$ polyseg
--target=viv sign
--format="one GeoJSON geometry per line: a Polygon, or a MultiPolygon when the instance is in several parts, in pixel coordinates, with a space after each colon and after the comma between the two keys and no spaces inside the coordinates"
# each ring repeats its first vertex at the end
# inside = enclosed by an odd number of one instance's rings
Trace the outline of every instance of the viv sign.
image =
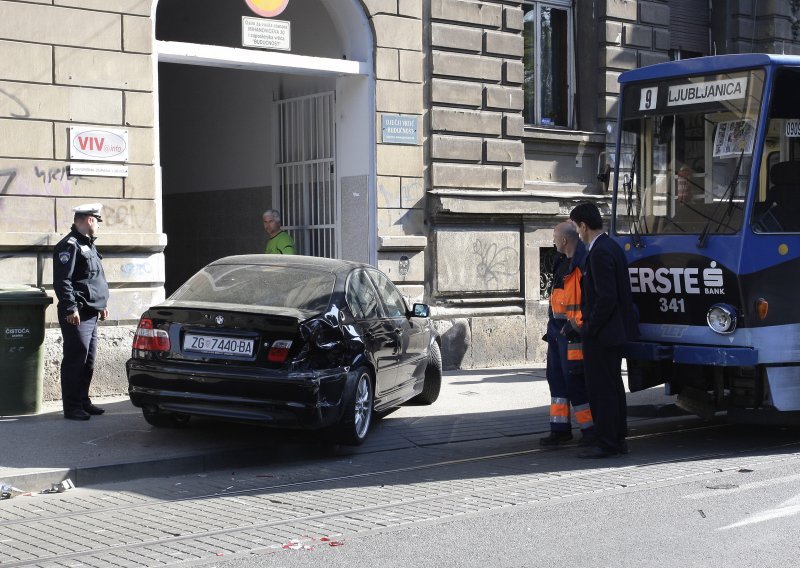
{"type": "Polygon", "coordinates": [[[84,160],[118,162],[126,162],[128,158],[128,131],[123,129],[114,129],[86,127],[71,127],[69,131],[69,160],[84,160]]]}

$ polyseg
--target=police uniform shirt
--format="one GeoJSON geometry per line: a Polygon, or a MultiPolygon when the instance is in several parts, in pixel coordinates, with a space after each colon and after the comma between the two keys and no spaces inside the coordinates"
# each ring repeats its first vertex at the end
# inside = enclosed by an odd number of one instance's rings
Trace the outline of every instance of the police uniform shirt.
{"type": "Polygon", "coordinates": [[[109,290],[101,262],[102,257],[94,246],[94,239],[81,234],[73,224],[71,232],[54,247],[53,268],[54,288],[58,301],[58,314],[64,316],[84,308],[90,308],[99,311],[107,308],[109,290]]]}

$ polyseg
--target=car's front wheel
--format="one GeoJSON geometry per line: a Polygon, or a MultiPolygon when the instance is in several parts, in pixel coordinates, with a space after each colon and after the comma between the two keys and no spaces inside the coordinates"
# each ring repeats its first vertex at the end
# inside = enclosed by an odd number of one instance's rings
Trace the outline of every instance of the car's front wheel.
{"type": "Polygon", "coordinates": [[[184,414],[180,414],[169,412],[163,412],[153,408],[148,408],[146,407],[142,409],[145,420],[152,426],[166,428],[177,428],[185,426],[188,422],[191,416],[184,414]]]}
{"type": "Polygon", "coordinates": [[[438,398],[440,393],[442,380],[442,359],[440,349],[437,343],[433,341],[429,350],[429,358],[426,366],[423,390],[413,400],[418,403],[423,404],[433,404],[438,398]]]}
{"type": "Polygon", "coordinates": [[[338,442],[347,445],[361,445],[366,438],[373,418],[373,385],[370,373],[366,368],[357,368],[356,373],[356,380],[353,396],[348,399],[347,406],[341,421],[338,426],[338,433],[336,437],[338,442]]]}

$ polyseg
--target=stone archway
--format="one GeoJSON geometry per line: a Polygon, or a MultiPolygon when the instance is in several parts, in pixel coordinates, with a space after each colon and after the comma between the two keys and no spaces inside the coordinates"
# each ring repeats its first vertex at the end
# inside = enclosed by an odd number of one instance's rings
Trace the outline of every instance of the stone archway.
{"type": "MultiPolygon", "coordinates": [[[[209,0],[161,0],[152,8],[155,22],[156,94],[159,105],[156,158],[161,167],[160,186],[161,220],[169,242],[166,253],[166,290],[167,294],[204,264],[223,255],[261,252],[265,241],[259,215],[265,208],[282,208],[282,192],[276,192],[276,148],[284,142],[276,134],[281,126],[271,112],[275,101],[329,91],[335,95],[336,156],[331,178],[335,184],[335,247],[331,256],[375,263],[375,94],[372,57],[374,41],[371,27],[362,7],[354,1],[310,0],[291,0],[285,12],[277,18],[291,23],[291,52],[242,48],[241,43],[241,17],[250,13],[244,1],[220,3],[209,0]],[[306,15],[317,12],[313,22],[306,15]]],[[[304,219],[302,212],[292,209],[292,218],[304,219]]]]}

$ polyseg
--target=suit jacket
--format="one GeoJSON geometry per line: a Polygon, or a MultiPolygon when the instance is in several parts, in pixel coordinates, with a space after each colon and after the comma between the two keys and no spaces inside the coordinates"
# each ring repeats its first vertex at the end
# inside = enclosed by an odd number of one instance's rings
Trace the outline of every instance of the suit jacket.
{"type": "Polygon", "coordinates": [[[602,234],[597,238],[588,255],[581,284],[582,294],[581,306],[583,318],[582,335],[600,345],[620,345],[638,337],[638,326],[632,299],[627,262],[621,247],[606,234],[602,234]]]}

